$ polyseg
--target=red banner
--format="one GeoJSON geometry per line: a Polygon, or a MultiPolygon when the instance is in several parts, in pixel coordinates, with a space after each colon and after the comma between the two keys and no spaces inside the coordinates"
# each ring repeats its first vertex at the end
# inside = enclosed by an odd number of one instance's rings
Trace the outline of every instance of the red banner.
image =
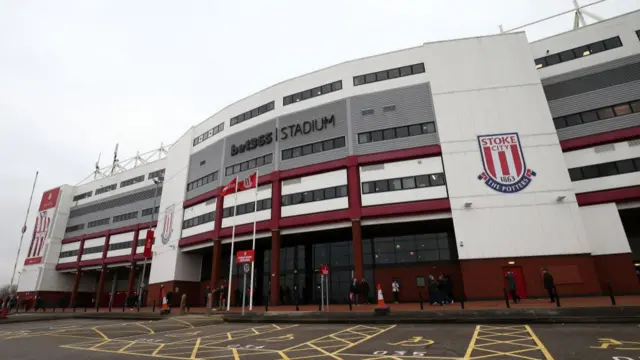
{"type": "Polygon", "coordinates": [[[146,259],[152,256],[152,248],[154,240],[154,231],[152,230],[147,230],[144,248],[143,255],[146,259]]]}
{"type": "Polygon", "coordinates": [[[256,187],[257,183],[257,172],[255,172],[244,179],[239,183],[238,184],[238,191],[242,191],[250,189],[256,187]]]}
{"type": "Polygon", "coordinates": [[[33,258],[29,258],[25,259],[24,264],[25,265],[29,265],[40,264],[42,261],[42,257],[35,257],[33,258]]]}
{"type": "Polygon", "coordinates": [[[233,180],[226,184],[222,190],[220,195],[223,196],[225,196],[229,194],[235,193],[237,186],[237,178],[234,178],[233,180]]]}
{"type": "Polygon", "coordinates": [[[245,263],[250,263],[254,261],[254,250],[248,250],[244,251],[241,251],[237,252],[236,257],[236,263],[240,264],[245,263]]]}
{"type": "Polygon", "coordinates": [[[44,192],[41,201],[39,208],[39,211],[47,210],[48,209],[53,208],[57,205],[57,201],[60,193],[60,188],[55,188],[44,192]]]}
{"type": "Polygon", "coordinates": [[[328,275],[329,273],[329,269],[328,265],[320,265],[320,271],[322,275],[328,275]]]}

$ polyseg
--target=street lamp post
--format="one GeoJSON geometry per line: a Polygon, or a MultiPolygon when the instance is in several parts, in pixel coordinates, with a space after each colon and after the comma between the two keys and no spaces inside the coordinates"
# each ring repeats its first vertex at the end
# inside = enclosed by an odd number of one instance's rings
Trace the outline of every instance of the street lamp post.
{"type": "MultiPolygon", "coordinates": [[[[151,218],[149,222],[147,231],[151,230],[153,223],[156,205],[159,186],[163,183],[164,179],[162,176],[157,178],[152,178],[156,186],[155,189],[153,206],[151,210],[151,218]]],[[[145,255],[144,259],[143,268],[142,274],[140,278],[139,285],[138,304],[140,305],[142,303],[142,299],[144,284],[143,282],[146,274],[147,257],[145,255]]]]}

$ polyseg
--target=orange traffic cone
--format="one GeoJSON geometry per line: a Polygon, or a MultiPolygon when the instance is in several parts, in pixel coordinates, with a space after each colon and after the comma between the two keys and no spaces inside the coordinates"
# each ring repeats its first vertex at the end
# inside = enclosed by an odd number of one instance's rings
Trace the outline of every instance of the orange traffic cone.
{"type": "Polygon", "coordinates": [[[162,314],[170,312],[166,296],[163,296],[162,303],[161,312],[162,314]]]}
{"type": "Polygon", "coordinates": [[[387,306],[385,303],[383,294],[380,283],[377,286],[377,293],[378,291],[377,300],[378,300],[377,303],[378,307],[385,307],[387,306]]]}

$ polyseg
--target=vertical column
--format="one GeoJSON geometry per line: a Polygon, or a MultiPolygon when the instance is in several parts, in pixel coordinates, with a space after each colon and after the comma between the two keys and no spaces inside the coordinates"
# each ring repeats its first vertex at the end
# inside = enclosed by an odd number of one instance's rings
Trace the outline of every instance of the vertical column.
{"type": "Polygon", "coordinates": [[[218,239],[219,237],[219,233],[222,227],[222,219],[223,213],[224,197],[222,196],[218,196],[217,198],[215,212],[214,222],[213,239],[218,239]]]}
{"type": "Polygon", "coordinates": [[[83,253],[85,242],[84,236],[83,236],[80,242],[80,245],[78,251],[77,260],[78,264],[81,260],[83,253]]]}
{"type": "Polygon", "coordinates": [[[210,282],[210,286],[211,290],[215,289],[218,285],[218,281],[220,277],[221,271],[222,248],[222,244],[220,239],[215,239],[213,242],[212,268],[211,278],[210,282]]]}
{"type": "Polygon", "coordinates": [[[354,277],[361,280],[364,275],[363,252],[362,233],[360,220],[352,220],[352,233],[354,269],[354,277]]]}
{"type": "Polygon", "coordinates": [[[74,307],[76,302],[77,294],[82,271],[81,270],[79,266],[77,268],[77,272],[76,272],[73,286],[69,304],[69,307],[74,307]]]}
{"type": "Polygon", "coordinates": [[[136,263],[137,262],[133,261],[131,263],[131,267],[128,280],[127,293],[127,297],[132,295],[133,293],[134,284],[136,269],[136,263]]]}
{"type": "Polygon", "coordinates": [[[100,302],[104,287],[105,278],[107,273],[107,270],[105,265],[102,266],[102,267],[97,290],[96,293],[95,306],[97,310],[100,306],[100,302]]]}
{"type": "Polygon", "coordinates": [[[279,304],[280,294],[280,266],[279,268],[280,263],[279,259],[280,255],[280,230],[273,230],[271,243],[272,243],[271,252],[271,260],[270,258],[271,270],[270,278],[271,284],[271,298],[270,303],[274,305],[279,304]]]}
{"type": "Polygon", "coordinates": [[[102,258],[103,262],[106,257],[107,257],[108,249],[109,251],[110,239],[110,230],[107,230],[107,232],[105,238],[105,242],[103,247],[102,258]]]}
{"type": "Polygon", "coordinates": [[[279,229],[279,221],[281,217],[281,198],[282,200],[281,191],[281,183],[279,175],[279,172],[275,171],[270,174],[272,181],[272,205],[271,212],[270,227],[272,231],[279,229]]]}
{"type": "Polygon", "coordinates": [[[134,236],[131,248],[131,256],[133,256],[136,254],[138,239],[139,241],[140,229],[140,224],[136,224],[136,229],[134,233],[134,236]]]}

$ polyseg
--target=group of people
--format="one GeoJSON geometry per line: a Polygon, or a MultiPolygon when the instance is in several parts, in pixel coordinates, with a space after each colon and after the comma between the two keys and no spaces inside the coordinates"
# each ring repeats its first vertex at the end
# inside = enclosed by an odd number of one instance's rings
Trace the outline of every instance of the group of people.
{"type": "Polygon", "coordinates": [[[365,304],[369,304],[369,295],[370,287],[365,277],[360,280],[356,279],[358,278],[353,278],[351,283],[349,297],[350,297],[349,301],[359,307],[361,301],[365,304]]]}
{"type": "MultiPolygon", "coordinates": [[[[553,278],[547,268],[542,269],[542,274],[543,286],[547,292],[549,296],[550,302],[556,302],[557,296],[555,282],[553,278]]],[[[521,298],[518,294],[518,288],[516,279],[515,275],[513,271],[509,269],[506,273],[505,277],[507,284],[507,289],[512,300],[512,302],[516,304],[520,302],[521,298]]]]}
{"type": "MultiPolygon", "coordinates": [[[[426,286],[428,291],[428,300],[431,305],[442,305],[451,304],[454,302],[453,289],[453,284],[450,275],[440,274],[437,278],[431,274],[429,274],[426,286]]],[[[399,303],[400,287],[400,282],[396,278],[392,282],[393,303],[399,303]]]]}
{"type": "Polygon", "coordinates": [[[226,308],[227,294],[227,288],[225,283],[219,286],[221,287],[215,288],[211,291],[210,287],[206,286],[204,293],[204,303],[206,307],[208,300],[208,296],[211,292],[212,298],[212,302],[211,307],[215,309],[219,309],[221,310],[226,308]]]}

